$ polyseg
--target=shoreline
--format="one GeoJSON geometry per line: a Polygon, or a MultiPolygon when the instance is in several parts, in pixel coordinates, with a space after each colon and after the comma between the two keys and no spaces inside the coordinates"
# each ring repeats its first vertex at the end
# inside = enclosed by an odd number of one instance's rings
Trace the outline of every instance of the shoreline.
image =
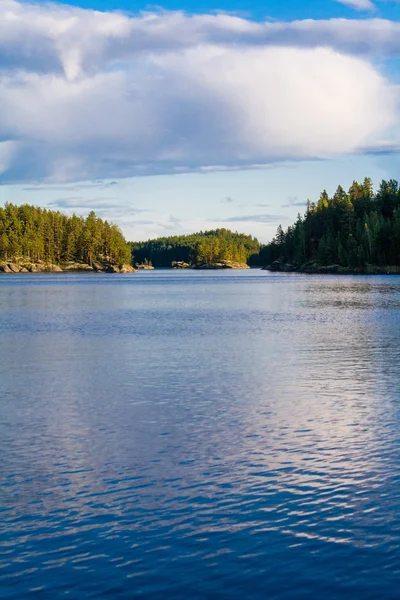
{"type": "Polygon", "coordinates": [[[283,262],[282,259],[278,259],[271,264],[267,266],[262,267],[262,270],[278,273],[292,273],[314,275],[400,275],[400,266],[394,265],[389,265],[381,266],[368,264],[363,268],[344,267],[338,264],[326,265],[318,265],[317,263],[313,262],[306,263],[299,267],[283,262]]]}
{"type": "Polygon", "coordinates": [[[23,258],[13,260],[0,262],[0,273],[5,274],[17,274],[66,273],[135,273],[136,269],[128,264],[122,264],[118,265],[103,261],[94,261],[92,265],[85,263],[78,263],[72,262],[59,264],[41,261],[37,262],[33,262],[23,258]]]}

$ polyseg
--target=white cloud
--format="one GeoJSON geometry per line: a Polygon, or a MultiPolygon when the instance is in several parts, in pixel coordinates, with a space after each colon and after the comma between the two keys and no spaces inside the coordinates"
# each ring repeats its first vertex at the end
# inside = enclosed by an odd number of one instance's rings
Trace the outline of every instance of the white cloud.
{"type": "Polygon", "coordinates": [[[11,0],[0,0],[0,139],[6,141],[3,179],[10,181],[71,181],[190,170],[232,169],[288,159],[304,159],[385,146],[393,141],[394,126],[397,122],[397,89],[384,79],[366,57],[349,55],[349,49],[363,30],[365,39],[372,43],[366,29],[374,32],[376,45],[393,53],[395,24],[384,21],[339,21],[333,22],[257,23],[225,15],[199,15],[192,17],[179,13],[144,14],[138,18],[116,13],[101,13],[64,6],[20,4],[11,0]]]}
{"type": "Polygon", "coordinates": [[[355,10],[368,11],[372,11],[376,10],[376,8],[374,4],[369,0],[336,0],[337,2],[355,9],[355,10]]]}
{"type": "Polygon", "coordinates": [[[11,141],[0,142],[0,176],[7,171],[12,161],[16,144],[11,141]]]}
{"type": "MultiPolygon", "coordinates": [[[[184,49],[201,45],[275,45],[308,47],[329,46],[339,51],[362,53],[377,52],[391,56],[400,54],[400,23],[382,19],[356,20],[337,19],[284,22],[255,22],[225,14],[187,15],[181,12],[144,13],[135,17],[115,12],[103,13],[64,5],[20,3],[14,0],[0,0],[0,70],[20,68],[42,73],[48,72],[55,73],[64,72],[68,79],[74,79],[85,73],[94,73],[105,68],[117,68],[144,54],[184,49]]],[[[360,5],[367,0],[350,0],[360,5]]]]}

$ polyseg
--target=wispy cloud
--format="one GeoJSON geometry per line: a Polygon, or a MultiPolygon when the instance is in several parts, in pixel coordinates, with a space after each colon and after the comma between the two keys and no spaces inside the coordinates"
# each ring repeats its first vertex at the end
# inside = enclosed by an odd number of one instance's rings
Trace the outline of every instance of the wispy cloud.
{"type": "Polygon", "coordinates": [[[49,203],[49,206],[56,208],[73,209],[78,208],[82,209],[103,208],[112,208],[126,206],[122,204],[118,204],[118,198],[107,198],[101,197],[95,198],[73,197],[66,197],[64,198],[59,198],[54,200],[49,203]]]}
{"type": "Polygon", "coordinates": [[[300,207],[304,207],[307,205],[307,201],[301,200],[296,196],[288,196],[287,201],[284,205],[281,206],[281,208],[300,207]]]}
{"type": "Polygon", "coordinates": [[[174,231],[182,229],[182,220],[172,215],[171,215],[167,221],[165,222],[157,222],[157,225],[169,231],[174,231]]]}
{"type": "Polygon", "coordinates": [[[144,212],[149,212],[145,209],[140,209],[131,205],[127,202],[123,201],[116,197],[100,197],[88,198],[83,196],[60,197],[53,200],[48,203],[48,207],[70,212],[75,212],[79,214],[86,214],[90,211],[95,211],[99,216],[118,221],[122,220],[125,221],[127,217],[138,215],[144,212]]]}
{"type": "Polygon", "coordinates": [[[237,206],[240,208],[246,208],[253,207],[262,208],[266,208],[270,206],[270,204],[262,203],[257,203],[255,204],[242,204],[237,206]]]}
{"type": "Polygon", "coordinates": [[[132,220],[128,222],[133,226],[138,225],[158,225],[158,223],[157,221],[149,220],[132,220]]]}
{"type": "Polygon", "coordinates": [[[41,191],[49,191],[66,192],[77,191],[90,190],[94,188],[101,189],[105,189],[119,185],[117,181],[99,181],[87,181],[64,185],[54,184],[47,184],[47,183],[43,185],[39,184],[32,185],[23,188],[23,191],[30,191],[34,192],[41,191]]]}
{"type": "Polygon", "coordinates": [[[256,214],[252,215],[242,215],[229,217],[217,220],[218,222],[231,223],[243,223],[247,222],[256,223],[264,223],[269,224],[279,222],[287,219],[288,218],[282,215],[266,214],[256,214]]]}
{"type": "Polygon", "coordinates": [[[337,0],[335,1],[339,3],[350,7],[356,10],[363,11],[374,11],[376,10],[376,6],[369,0],[337,0]]]}

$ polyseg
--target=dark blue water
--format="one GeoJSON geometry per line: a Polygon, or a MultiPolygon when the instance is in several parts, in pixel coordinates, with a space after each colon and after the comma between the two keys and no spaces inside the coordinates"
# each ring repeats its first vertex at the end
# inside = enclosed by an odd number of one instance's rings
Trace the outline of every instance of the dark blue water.
{"type": "Polygon", "coordinates": [[[398,599],[400,586],[400,278],[273,275],[260,271],[226,272],[158,272],[123,275],[4,275],[0,277],[0,598],[5,599],[157,598],[344,599],[398,599]]]}

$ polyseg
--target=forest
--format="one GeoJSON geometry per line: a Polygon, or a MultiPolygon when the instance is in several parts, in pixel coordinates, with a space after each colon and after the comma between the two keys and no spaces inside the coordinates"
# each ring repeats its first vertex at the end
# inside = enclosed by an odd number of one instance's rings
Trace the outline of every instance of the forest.
{"type": "Polygon", "coordinates": [[[57,211],[49,210],[24,204],[20,206],[6,203],[4,208],[0,207],[0,261],[11,261],[20,257],[36,262],[43,261],[58,264],[65,262],[82,262],[92,266],[93,262],[101,258],[115,264],[130,263],[131,259],[130,248],[126,242],[122,233],[117,226],[99,218],[92,210],[86,218],[74,215],[67,216],[57,211]]]}
{"type": "Polygon", "coordinates": [[[382,181],[375,193],[370,177],[361,183],[354,181],[347,192],[340,185],[331,197],[324,189],[317,202],[308,201],[304,216],[298,215],[296,222],[285,230],[280,225],[273,240],[268,245],[262,245],[253,236],[230,231],[224,228],[185,235],[162,237],[142,242],[127,242],[117,226],[99,218],[92,210],[86,218],[77,215],[67,216],[57,211],[34,207],[26,204],[19,206],[9,203],[0,208],[0,261],[10,261],[22,256],[34,262],[44,261],[56,264],[71,262],[83,262],[91,266],[95,260],[103,259],[113,264],[151,264],[155,267],[171,267],[174,262],[186,263],[192,266],[227,261],[246,263],[250,266],[267,266],[279,260],[293,271],[312,261],[318,265],[334,265],[363,272],[368,265],[384,266],[400,266],[400,197],[399,184],[396,180],[382,181]]]}
{"type": "Polygon", "coordinates": [[[347,192],[340,185],[331,198],[324,189],[316,203],[308,201],[305,216],[298,215],[296,222],[285,230],[279,225],[276,235],[270,244],[263,247],[260,252],[260,263],[264,265],[270,264],[277,260],[282,260],[296,268],[310,261],[314,261],[319,265],[337,265],[361,271],[365,270],[366,265],[389,266],[400,266],[400,199],[399,184],[396,180],[382,181],[375,193],[370,178],[365,178],[362,184],[354,181],[347,192]]]}
{"type": "Polygon", "coordinates": [[[234,232],[223,228],[186,235],[163,237],[142,242],[136,242],[130,243],[133,257],[133,262],[138,263],[150,262],[155,267],[171,267],[173,262],[183,262],[193,265],[223,261],[232,261],[240,263],[257,264],[260,250],[260,244],[257,239],[251,236],[234,232]]]}

